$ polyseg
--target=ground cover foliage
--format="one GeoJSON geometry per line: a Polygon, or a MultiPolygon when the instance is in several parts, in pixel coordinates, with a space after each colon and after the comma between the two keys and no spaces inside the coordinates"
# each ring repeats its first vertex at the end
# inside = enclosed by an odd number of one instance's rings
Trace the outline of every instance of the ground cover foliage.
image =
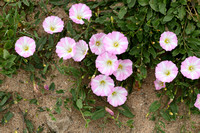
{"type": "MultiPolygon", "coordinates": [[[[12,78],[12,75],[17,73],[17,69],[23,69],[31,73],[30,77],[35,89],[44,92],[43,82],[46,78],[46,74],[54,67],[59,70],[62,74],[71,75],[76,79],[70,91],[72,98],[66,97],[64,100],[63,97],[58,97],[57,102],[53,110],[46,108],[39,107],[39,111],[48,111],[50,116],[55,119],[52,112],[63,113],[60,107],[64,105],[67,109],[71,109],[70,103],[81,113],[86,123],[86,128],[91,121],[104,117],[105,119],[110,118],[114,120],[118,126],[126,125],[132,128],[133,124],[134,116],[126,105],[117,108],[117,116],[112,116],[105,112],[105,106],[95,106],[97,97],[92,94],[91,90],[88,86],[90,79],[97,74],[95,64],[96,56],[89,51],[85,59],[81,62],[79,67],[68,66],[64,65],[62,58],[58,61],[51,59],[55,53],[55,46],[60,39],[67,36],[75,39],[75,41],[82,39],[88,43],[91,36],[100,30],[106,34],[115,31],[119,31],[127,37],[129,43],[128,48],[124,54],[117,56],[121,59],[130,59],[133,63],[133,74],[127,80],[120,82],[115,81],[118,86],[122,86],[127,89],[130,95],[134,88],[139,88],[147,75],[147,70],[150,68],[154,69],[157,64],[164,60],[170,60],[180,69],[181,62],[190,56],[195,56],[200,57],[199,47],[200,43],[200,3],[194,0],[189,1],[183,0],[108,0],[97,1],[49,0],[44,0],[37,2],[25,0],[18,0],[13,2],[5,2],[2,6],[0,17],[0,73],[12,78]],[[37,30],[39,22],[42,22],[41,16],[47,16],[54,15],[45,5],[52,4],[53,8],[58,7],[63,8],[68,15],[69,13],[69,3],[81,3],[87,4],[93,12],[90,21],[84,20],[85,24],[81,25],[75,24],[68,18],[65,22],[64,30],[60,33],[51,35],[38,36],[37,30]],[[36,41],[36,51],[33,56],[26,58],[19,56],[14,49],[14,45],[17,39],[25,35],[31,37],[36,41]],[[178,38],[178,46],[173,50],[167,52],[161,48],[159,43],[160,35],[165,31],[170,31],[175,33],[178,38]],[[34,19],[28,22],[27,16],[33,12],[36,5],[42,9],[34,14],[34,19]],[[122,114],[130,118],[128,122],[120,122],[117,117],[122,114]],[[37,76],[39,73],[40,77],[37,76]]],[[[172,121],[181,116],[178,115],[178,106],[180,102],[184,102],[188,107],[188,113],[200,114],[200,112],[194,105],[198,93],[200,93],[198,80],[192,80],[185,78],[179,71],[178,75],[173,82],[166,84],[166,88],[158,91],[158,96],[161,100],[153,102],[149,109],[147,116],[156,121],[155,131],[159,132],[163,132],[164,124],[160,119],[161,117],[168,121],[172,121]],[[162,99],[167,96],[169,102],[164,103],[162,99]]],[[[0,92],[0,113],[2,110],[5,114],[2,120],[2,125],[8,122],[13,115],[5,106],[14,104],[13,98],[10,98],[11,94],[7,92],[0,92]]],[[[49,84],[49,91],[55,92],[64,96],[67,90],[55,90],[56,87],[54,83],[49,84]]],[[[32,125],[28,119],[27,130],[33,133],[32,125]]],[[[37,104],[37,99],[32,99],[29,104],[37,104]]],[[[98,97],[99,100],[105,101],[105,99],[98,97]]],[[[21,97],[12,94],[12,97],[21,97]]],[[[2,78],[0,82],[4,82],[2,78]]]]}

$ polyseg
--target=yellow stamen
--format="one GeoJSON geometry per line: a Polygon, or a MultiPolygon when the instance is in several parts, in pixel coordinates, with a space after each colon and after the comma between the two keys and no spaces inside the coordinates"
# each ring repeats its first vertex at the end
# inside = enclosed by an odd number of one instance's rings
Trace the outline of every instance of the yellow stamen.
{"type": "Polygon", "coordinates": [[[122,70],[123,68],[124,67],[120,64],[119,63],[118,69],[122,70]]]}
{"type": "Polygon", "coordinates": [[[29,49],[29,47],[28,46],[24,46],[24,51],[28,51],[29,49]]]}
{"type": "Polygon", "coordinates": [[[72,48],[68,48],[67,51],[69,53],[73,52],[72,51],[72,48]]]}
{"type": "Polygon", "coordinates": [[[169,70],[165,72],[165,75],[169,76],[170,75],[170,71],[169,70]]]}
{"type": "Polygon", "coordinates": [[[114,42],[113,46],[116,47],[120,46],[119,45],[119,43],[118,42],[114,42]]]}
{"type": "Polygon", "coordinates": [[[55,29],[55,28],[51,26],[50,29],[52,31],[56,30],[55,29]]]}
{"type": "Polygon", "coordinates": [[[115,91],[111,94],[114,96],[117,94],[115,91]]]}
{"type": "Polygon", "coordinates": [[[100,80],[100,85],[105,85],[105,81],[103,79],[101,82],[100,80]]]}
{"type": "Polygon", "coordinates": [[[100,45],[100,41],[96,41],[96,46],[99,46],[100,45]]]}
{"type": "Polygon", "coordinates": [[[77,15],[77,19],[80,20],[82,19],[82,16],[81,15],[77,15]]]}
{"type": "Polygon", "coordinates": [[[188,67],[189,71],[193,71],[194,69],[194,67],[193,66],[189,66],[189,69],[188,67]]]}
{"type": "Polygon", "coordinates": [[[170,41],[167,37],[164,42],[165,42],[167,45],[170,41]]]}
{"type": "Polygon", "coordinates": [[[108,60],[107,63],[107,65],[112,65],[112,61],[110,60],[108,60]]]}

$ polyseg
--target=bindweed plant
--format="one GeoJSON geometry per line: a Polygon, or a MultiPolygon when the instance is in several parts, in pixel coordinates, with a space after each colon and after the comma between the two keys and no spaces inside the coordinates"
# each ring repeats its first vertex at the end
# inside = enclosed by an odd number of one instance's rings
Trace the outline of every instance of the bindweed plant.
{"type": "MultiPolygon", "coordinates": [[[[200,16],[199,18],[200,10],[199,2],[193,0],[189,1],[183,0],[178,1],[174,0],[111,0],[89,1],[84,0],[80,1],[72,0],[50,0],[38,2],[42,10],[42,15],[46,16],[42,24],[44,31],[49,35],[39,37],[37,32],[29,33],[32,28],[37,28],[39,21],[40,12],[36,13],[34,22],[30,23],[25,21],[22,16],[26,16],[25,12],[21,7],[30,7],[30,12],[34,11],[35,2],[23,0],[12,3],[5,3],[3,10],[3,14],[0,18],[0,25],[2,40],[0,43],[3,46],[0,50],[0,59],[1,73],[10,77],[17,69],[21,68],[31,72],[31,79],[33,83],[42,86],[42,81],[35,76],[35,69],[39,70],[39,74],[45,79],[45,75],[53,64],[59,72],[66,75],[72,75],[76,79],[70,92],[73,98],[67,98],[64,102],[64,106],[69,110],[68,102],[72,102],[73,105],[81,114],[86,123],[86,127],[93,120],[108,116],[115,121],[118,126],[123,125],[127,125],[132,128],[133,120],[128,120],[126,124],[122,124],[117,117],[113,117],[113,111],[103,106],[96,106],[96,98],[93,94],[97,95],[100,100],[106,103],[106,100],[113,108],[117,107],[118,112],[130,118],[134,117],[129,108],[124,103],[134,87],[141,86],[143,80],[147,75],[147,69],[151,68],[155,70],[155,88],[158,92],[159,101],[153,102],[150,107],[147,116],[151,115],[151,119],[157,122],[155,129],[157,131],[164,132],[160,127],[165,127],[164,123],[159,119],[161,117],[169,121],[175,120],[178,116],[178,107],[179,103],[184,102],[188,107],[189,114],[194,113],[199,114],[200,104],[199,84],[198,82],[200,75],[200,54],[198,45],[200,45],[200,16]],[[50,4],[54,7],[58,6],[64,9],[69,16],[69,21],[64,21],[47,10],[45,4],[50,4]],[[79,67],[66,66],[63,62],[70,58],[79,63],[79,67]],[[60,59],[58,62],[51,58],[55,52],[60,59]],[[9,5],[9,6],[17,7],[6,12],[5,7],[9,5]],[[168,101],[164,104],[162,99],[167,95],[168,101]]],[[[60,108],[63,102],[62,98],[58,98],[55,108],[56,112],[61,113],[60,108]]],[[[56,86],[52,84],[48,90],[54,90],[56,86]]],[[[64,94],[64,90],[58,90],[55,92],[64,94]]],[[[52,113],[50,113],[53,119],[52,113]]]]}

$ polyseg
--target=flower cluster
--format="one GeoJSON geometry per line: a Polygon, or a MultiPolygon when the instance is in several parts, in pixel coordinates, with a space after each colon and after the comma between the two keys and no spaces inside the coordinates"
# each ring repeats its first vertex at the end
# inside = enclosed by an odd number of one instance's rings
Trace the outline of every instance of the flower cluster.
{"type": "MultiPolygon", "coordinates": [[[[132,73],[132,61],[128,59],[122,60],[118,59],[117,55],[124,53],[128,47],[128,39],[121,33],[117,31],[112,31],[114,32],[106,34],[104,33],[99,33],[95,34],[90,38],[89,45],[83,40],[79,40],[77,43],[73,38],[67,37],[61,38],[59,42],[57,43],[56,48],[56,52],[58,56],[64,60],[70,59],[71,58],[78,62],[82,61],[85,57],[90,47],[91,52],[97,55],[96,63],[96,67],[101,74],[100,74],[95,77],[91,79],[91,88],[94,94],[98,96],[107,96],[107,100],[112,106],[116,107],[121,105],[125,103],[127,97],[128,91],[124,88],[119,86],[115,87],[114,80],[109,76],[113,74],[118,81],[122,81],[128,78],[132,73]]],[[[81,3],[77,4],[73,4],[69,10],[69,17],[74,22],[78,24],[84,24],[83,18],[89,20],[92,15],[90,8],[84,4],[81,3]]],[[[35,52],[36,46],[35,41],[28,37],[22,37],[15,43],[15,48],[17,53],[25,58],[31,56],[35,52]]],[[[48,33],[48,34],[52,34],[57,33],[62,31],[64,27],[64,23],[59,17],[55,16],[49,16],[43,21],[43,25],[44,31],[48,33]]]]}
{"type": "MultiPolygon", "coordinates": [[[[176,77],[178,73],[178,69],[176,65],[171,61],[166,60],[161,62],[156,66],[155,71],[156,81],[154,81],[155,86],[156,90],[161,90],[159,89],[165,88],[165,83],[169,83],[173,81],[176,77]]],[[[180,71],[184,77],[194,80],[200,78],[200,59],[195,56],[191,56],[187,58],[181,63],[181,69],[180,71]]],[[[174,49],[178,45],[178,41],[175,33],[168,31],[161,34],[160,40],[159,42],[161,47],[167,51],[170,51],[174,49]]],[[[194,105],[200,110],[200,102],[199,97],[200,99],[200,94],[198,94],[197,99],[194,105]]]]}
{"type": "Polygon", "coordinates": [[[121,105],[125,103],[127,95],[128,94],[126,89],[122,87],[116,86],[118,87],[114,87],[114,82],[109,76],[113,74],[116,78],[116,80],[121,81],[122,81],[128,78],[132,73],[132,61],[128,59],[123,60],[119,59],[119,61],[117,55],[121,54],[125,52],[128,46],[128,41],[126,37],[121,33],[117,31],[113,31],[112,33],[107,34],[107,35],[103,33],[99,33],[92,36],[89,43],[91,51],[95,54],[98,55],[96,61],[95,60],[96,66],[96,67],[101,74],[97,76],[91,80],[91,86],[93,93],[99,96],[107,96],[107,100],[112,106],[116,107],[121,105]]]}

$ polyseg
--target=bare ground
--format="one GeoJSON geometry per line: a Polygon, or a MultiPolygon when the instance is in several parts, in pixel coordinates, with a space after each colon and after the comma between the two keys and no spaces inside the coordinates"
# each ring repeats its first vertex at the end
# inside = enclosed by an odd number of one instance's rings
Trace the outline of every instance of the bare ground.
{"type": "MultiPolygon", "coordinates": [[[[50,132],[50,129],[53,129],[59,133],[88,133],[86,132],[95,133],[103,132],[108,133],[116,132],[131,133],[152,133],[155,126],[155,122],[151,121],[146,115],[148,113],[148,109],[150,105],[153,101],[157,100],[155,89],[153,84],[154,78],[154,71],[150,70],[147,77],[144,82],[140,91],[134,90],[132,94],[128,96],[127,104],[135,116],[134,118],[134,127],[133,129],[123,126],[120,129],[116,126],[113,120],[109,120],[106,125],[103,126],[103,119],[98,120],[90,123],[89,127],[87,128],[84,127],[85,123],[80,113],[75,109],[71,108],[72,110],[70,111],[62,107],[62,114],[56,114],[57,122],[52,121],[49,116],[48,112],[37,112],[37,105],[29,104],[29,99],[35,98],[39,101],[39,106],[44,107],[53,108],[56,102],[56,98],[59,95],[47,93],[39,95],[33,90],[33,85],[29,79],[30,74],[22,70],[19,70],[18,74],[13,76],[12,78],[5,77],[4,83],[1,85],[0,90],[10,92],[18,92],[24,99],[11,107],[11,112],[15,114],[11,121],[5,125],[0,125],[0,133],[14,133],[16,130],[20,133],[22,133],[24,125],[23,118],[21,111],[23,112],[28,111],[28,117],[33,123],[36,128],[40,125],[44,125],[44,133],[50,132]]],[[[178,119],[174,122],[169,122],[165,121],[166,127],[165,129],[166,133],[179,133],[181,128],[185,123],[186,129],[194,133],[200,132],[200,116],[195,115],[191,115],[191,119],[178,119]],[[191,129],[192,125],[196,126],[195,130],[191,129]],[[193,121],[196,124],[192,124],[193,121]]],[[[70,95],[69,89],[72,84],[73,83],[69,80],[73,80],[72,77],[68,76],[61,75],[55,68],[50,74],[56,76],[54,78],[48,77],[45,83],[49,84],[54,81],[57,90],[62,89],[68,91],[64,94],[70,95]]],[[[180,111],[180,115],[188,112],[185,112],[185,106],[181,105],[180,111]]],[[[129,119],[120,115],[120,121],[125,122],[129,119]]],[[[67,64],[74,64],[73,60],[68,60],[70,61],[64,62],[67,64]]],[[[108,106],[107,102],[102,104],[108,106]]],[[[112,109],[116,112],[114,108],[112,109]]]]}

